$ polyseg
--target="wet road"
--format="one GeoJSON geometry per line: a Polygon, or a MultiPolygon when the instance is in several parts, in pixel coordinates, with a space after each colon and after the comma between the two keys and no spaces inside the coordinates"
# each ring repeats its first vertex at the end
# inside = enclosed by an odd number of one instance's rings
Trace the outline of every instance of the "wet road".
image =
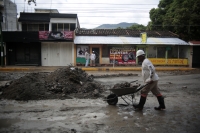
{"type": "MultiPolygon", "coordinates": [[[[169,73],[158,73],[160,77],[159,85],[162,93],[165,98],[165,102],[167,109],[164,111],[155,111],[153,108],[158,105],[157,99],[150,93],[144,108],[143,111],[137,112],[134,111],[132,105],[124,106],[125,103],[120,97],[117,105],[115,106],[108,105],[107,102],[102,99],[90,100],[92,99],[78,99],[56,100],[50,100],[32,101],[24,102],[20,101],[2,100],[0,102],[0,132],[14,132],[12,133],[21,132],[53,132],[51,133],[60,132],[66,132],[71,133],[75,132],[80,133],[132,133],[134,132],[141,133],[145,132],[150,133],[156,133],[160,132],[165,133],[199,133],[200,131],[199,124],[200,126],[200,81],[200,74],[176,75],[169,73]]],[[[94,79],[109,87],[108,88],[117,83],[120,83],[125,81],[129,82],[135,80],[139,80],[139,83],[142,84],[140,74],[141,73],[137,72],[138,76],[99,78],[94,79]]],[[[139,98],[139,94],[135,94],[134,102],[138,102],[139,98]]],[[[106,96],[111,92],[107,90],[104,95],[106,96]]],[[[90,72],[94,74],[100,74],[98,73],[90,72]]]]}

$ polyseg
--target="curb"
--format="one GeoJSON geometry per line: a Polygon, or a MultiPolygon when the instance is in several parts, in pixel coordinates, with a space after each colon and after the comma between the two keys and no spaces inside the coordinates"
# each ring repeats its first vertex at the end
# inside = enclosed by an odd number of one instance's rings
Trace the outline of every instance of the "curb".
{"type": "Polygon", "coordinates": [[[0,71],[30,71],[30,69],[28,68],[0,68],[0,71]]]}
{"type": "MultiPolygon", "coordinates": [[[[141,71],[141,68],[139,67],[135,68],[81,68],[82,70],[89,71],[141,71]]],[[[156,68],[156,71],[186,71],[195,70],[195,68],[169,68],[165,67],[167,68],[163,67],[160,67],[156,68]]]]}
{"type": "MultiPolygon", "coordinates": [[[[141,67],[81,67],[79,68],[85,71],[141,71],[141,67]]],[[[34,68],[18,67],[2,67],[4,68],[0,68],[0,71],[6,71],[4,72],[9,71],[39,71],[37,70],[42,71],[49,70],[53,71],[57,69],[56,68],[52,69],[48,68],[49,67],[45,68],[44,67],[42,68],[34,68]]],[[[193,68],[179,67],[155,67],[156,69],[156,71],[187,71],[194,70],[197,68],[193,68]]]]}

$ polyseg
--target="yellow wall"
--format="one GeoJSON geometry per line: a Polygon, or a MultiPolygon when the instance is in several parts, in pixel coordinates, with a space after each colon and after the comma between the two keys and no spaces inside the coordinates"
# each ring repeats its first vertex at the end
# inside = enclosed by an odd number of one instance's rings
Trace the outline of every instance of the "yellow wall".
{"type": "Polygon", "coordinates": [[[172,59],[158,58],[147,58],[155,65],[188,65],[188,59],[172,59]]]}

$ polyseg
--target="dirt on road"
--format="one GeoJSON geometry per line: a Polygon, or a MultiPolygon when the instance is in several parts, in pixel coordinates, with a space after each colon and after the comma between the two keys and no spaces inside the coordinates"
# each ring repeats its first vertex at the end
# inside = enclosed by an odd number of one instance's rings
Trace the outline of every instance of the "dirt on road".
{"type": "MultiPolygon", "coordinates": [[[[73,77],[74,80],[70,80],[68,70],[62,68],[51,73],[1,73],[0,79],[4,84],[1,92],[0,109],[0,132],[19,133],[31,133],[40,132],[47,133],[51,132],[72,133],[130,133],[134,132],[141,133],[155,133],[159,132],[166,133],[199,133],[200,115],[200,81],[200,70],[190,71],[177,71],[157,72],[160,78],[159,82],[159,86],[165,99],[166,111],[155,111],[153,107],[158,106],[158,102],[155,96],[150,93],[147,98],[147,101],[142,111],[138,112],[133,110],[132,102],[127,99],[129,104],[128,106],[119,96],[117,105],[115,106],[108,105],[107,101],[105,101],[105,96],[110,94],[109,88],[110,88],[117,84],[138,80],[138,84],[143,84],[141,78],[140,72],[88,72],[84,74],[85,72],[78,71],[78,73],[87,77],[93,75],[94,80],[90,81],[80,78],[73,77]],[[70,88],[68,93],[62,90],[59,91],[59,85],[62,85],[76,88],[77,92],[73,92],[70,88]],[[17,94],[13,96],[5,91],[5,87],[7,88],[13,86],[8,90],[17,94]],[[27,93],[29,97],[26,97],[25,93],[28,86],[31,91],[27,93]],[[85,92],[81,89],[86,89],[89,85],[90,87],[89,91],[85,92]],[[100,91],[98,89],[96,94],[95,92],[95,88],[101,88],[100,91]],[[5,96],[11,97],[13,98],[5,98],[5,96]],[[98,86],[91,87],[94,84],[98,86]],[[30,100],[34,98],[38,98],[35,100],[30,100]],[[35,96],[31,97],[31,93],[35,96]]],[[[133,99],[133,103],[138,103],[140,96],[138,92],[133,99]]]]}
{"type": "Polygon", "coordinates": [[[6,99],[21,100],[34,100],[55,99],[69,99],[74,97],[79,98],[96,98],[100,97],[103,90],[104,89],[102,85],[101,85],[97,82],[93,81],[93,77],[92,75],[88,75],[85,71],[82,71],[82,70],[72,66],[70,66],[66,67],[60,68],[55,71],[51,73],[29,73],[19,78],[20,79],[13,80],[5,85],[1,87],[2,94],[1,94],[0,98],[6,99]]]}

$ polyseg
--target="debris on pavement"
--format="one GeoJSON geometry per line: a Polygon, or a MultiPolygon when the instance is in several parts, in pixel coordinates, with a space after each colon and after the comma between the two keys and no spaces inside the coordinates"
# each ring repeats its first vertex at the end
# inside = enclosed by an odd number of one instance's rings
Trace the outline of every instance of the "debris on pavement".
{"type": "Polygon", "coordinates": [[[104,88],[100,83],[93,81],[93,75],[89,75],[84,71],[78,68],[72,66],[68,66],[66,67],[60,68],[51,73],[28,73],[20,78],[12,81],[4,86],[0,87],[0,92],[2,92],[1,96],[0,97],[2,99],[25,100],[34,100],[55,99],[59,99],[80,98],[96,98],[101,97],[101,93],[103,92],[104,88]]]}

